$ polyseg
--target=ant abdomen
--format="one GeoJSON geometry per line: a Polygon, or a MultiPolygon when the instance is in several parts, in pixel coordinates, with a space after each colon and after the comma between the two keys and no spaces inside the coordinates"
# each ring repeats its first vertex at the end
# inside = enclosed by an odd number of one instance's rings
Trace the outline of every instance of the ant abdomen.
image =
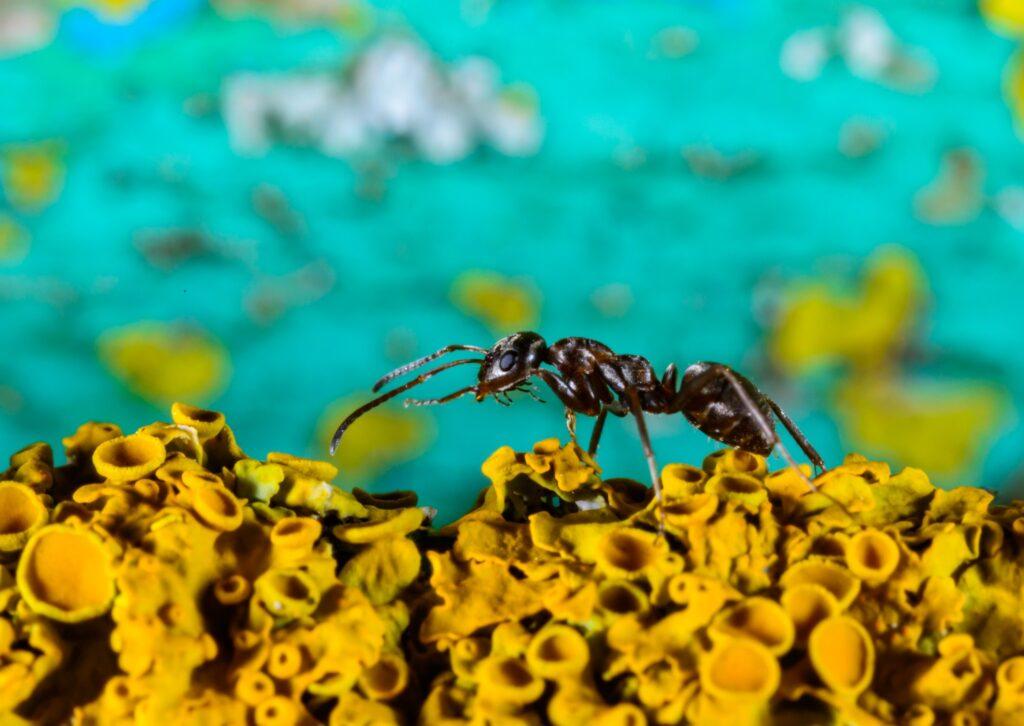
{"type": "Polygon", "coordinates": [[[771,407],[763,394],[746,378],[726,365],[710,362],[698,362],[685,370],[675,404],[691,424],[710,437],[725,444],[764,456],[770,455],[776,444],[776,438],[769,435],[764,426],[765,421],[774,432],[774,420],[771,407]],[[759,421],[742,398],[741,390],[762,414],[763,421],[759,421]],[[728,379],[734,377],[735,383],[728,379]]]}

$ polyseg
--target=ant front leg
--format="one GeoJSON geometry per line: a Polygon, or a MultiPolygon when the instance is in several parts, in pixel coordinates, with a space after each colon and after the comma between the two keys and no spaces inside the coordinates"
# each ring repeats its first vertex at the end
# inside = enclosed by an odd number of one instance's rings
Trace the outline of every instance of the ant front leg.
{"type": "Polygon", "coordinates": [[[624,416],[630,411],[618,403],[603,405],[600,412],[597,416],[588,448],[588,454],[592,457],[596,455],[606,419],[609,412],[618,416],[624,416]]]}
{"type": "Polygon", "coordinates": [[[588,390],[573,387],[562,378],[547,369],[537,369],[532,373],[543,381],[552,390],[567,409],[571,409],[574,413],[578,413],[589,416],[596,416],[600,409],[600,403],[594,399],[588,390]]]}
{"type": "Polygon", "coordinates": [[[565,405],[565,420],[567,428],[573,443],[578,445],[576,430],[576,423],[577,423],[575,411],[569,407],[565,405]]]}
{"type": "Polygon", "coordinates": [[[608,411],[607,407],[602,406],[601,410],[596,419],[588,447],[588,453],[592,458],[596,455],[605,422],[607,417],[608,411]]]}

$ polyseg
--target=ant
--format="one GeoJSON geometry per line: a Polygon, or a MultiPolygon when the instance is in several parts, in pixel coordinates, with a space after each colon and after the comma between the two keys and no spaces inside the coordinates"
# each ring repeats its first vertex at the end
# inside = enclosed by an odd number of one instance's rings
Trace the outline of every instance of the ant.
{"type": "Polygon", "coordinates": [[[347,428],[366,412],[442,372],[456,366],[474,364],[479,365],[478,382],[437,399],[407,399],[404,404],[421,406],[447,403],[472,393],[478,402],[491,395],[502,405],[511,405],[510,391],[524,392],[538,400],[531,378],[537,377],[551,389],[565,407],[567,427],[574,442],[576,414],[597,417],[587,450],[591,456],[596,454],[607,415],[634,415],[659,509],[659,533],[664,531],[661,484],[643,413],[660,414],[682,413],[692,425],[712,438],[727,445],[767,457],[776,448],[813,491],[819,491],[803,473],[776,433],[773,415],[779,419],[818,471],[826,468],[821,456],[777,403],[759,391],[752,382],[724,364],[700,361],[687,368],[677,386],[678,372],[674,363],[669,365],[659,380],[649,360],[639,355],[620,355],[596,340],[579,337],[562,338],[549,346],[537,332],[518,332],[501,339],[490,349],[467,345],[451,345],[402,366],[382,377],[372,388],[375,393],[391,381],[453,351],[469,351],[483,356],[449,361],[376,398],[356,409],[337,427],[329,447],[332,456],[347,428]]]}

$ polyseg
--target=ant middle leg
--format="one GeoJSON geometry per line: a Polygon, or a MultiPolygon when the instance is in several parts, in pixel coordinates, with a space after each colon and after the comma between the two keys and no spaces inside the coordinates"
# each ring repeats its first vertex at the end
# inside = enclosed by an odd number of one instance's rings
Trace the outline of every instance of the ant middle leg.
{"type": "Polygon", "coordinates": [[[665,515],[659,470],[652,450],[643,412],[638,395],[635,389],[631,388],[626,391],[629,402],[630,409],[636,420],[639,435],[649,469],[655,498],[657,502],[659,516],[658,521],[658,531],[659,537],[664,535],[665,529],[665,515]]]}

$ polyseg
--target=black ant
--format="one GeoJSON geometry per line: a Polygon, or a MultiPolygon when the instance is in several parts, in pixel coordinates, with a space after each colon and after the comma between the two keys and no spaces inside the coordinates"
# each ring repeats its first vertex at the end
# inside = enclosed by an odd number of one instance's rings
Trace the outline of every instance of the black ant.
{"type": "MultiPolygon", "coordinates": [[[[649,468],[655,497],[661,507],[661,484],[643,413],[666,414],[681,412],[691,424],[718,442],[767,457],[776,448],[813,491],[818,491],[783,445],[774,427],[773,414],[779,419],[818,470],[826,469],[823,460],[800,430],[775,401],[763,394],[747,379],[723,363],[697,362],[685,370],[679,385],[676,364],[670,364],[659,381],[648,359],[635,355],[618,355],[599,341],[578,337],[564,338],[548,346],[543,338],[535,332],[519,332],[499,340],[490,350],[478,346],[451,345],[402,366],[384,376],[372,388],[377,393],[386,383],[453,351],[469,351],[484,356],[451,361],[429,371],[357,408],[339,425],[332,439],[330,449],[332,456],[346,430],[359,416],[443,371],[460,365],[479,364],[478,382],[437,399],[406,399],[405,405],[433,405],[447,403],[472,392],[479,402],[489,395],[504,405],[510,405],[509,392],[520,391],[537,398],[530,378],[536,377],[549,386],[564,405],[569,433],[575,441],[575,414],[597,416],[588,449],[592,456],[596,453],[607,415],[634,415],[649,468]]],[[[659,529],[664,530],[664,512],[660,509],[659,529]]]]}

